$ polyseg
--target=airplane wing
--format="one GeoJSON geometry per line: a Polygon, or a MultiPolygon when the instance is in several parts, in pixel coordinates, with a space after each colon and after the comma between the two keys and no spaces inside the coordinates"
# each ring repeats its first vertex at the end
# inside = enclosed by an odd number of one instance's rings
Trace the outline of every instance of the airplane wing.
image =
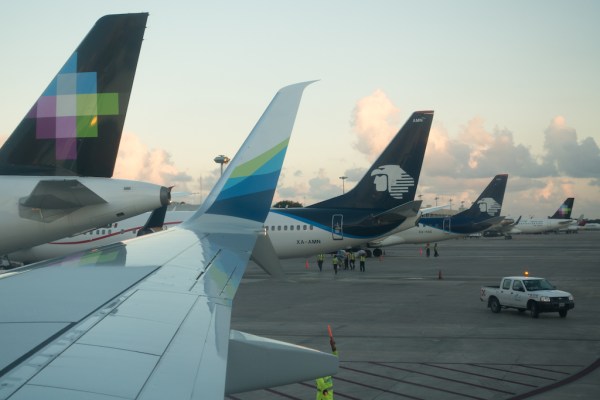
{"type": "Polygon", "coordinates": [[[230,330],[232,302],[272,199],[303,89],[308,83],[287,86],[279,91],[201,208],[187,221],[178,227],[102,248],[13,270],[0,276],[0,398],[14,400],[47,398],[104,400],[115,399],[218,399],[227,393],[294,382],[332,374],[337,371],[337,358],[331,355],[230,330]],[[280,371],[271,375],[260,373],[264,363],[266,373],[277,367],[280,371]]]}

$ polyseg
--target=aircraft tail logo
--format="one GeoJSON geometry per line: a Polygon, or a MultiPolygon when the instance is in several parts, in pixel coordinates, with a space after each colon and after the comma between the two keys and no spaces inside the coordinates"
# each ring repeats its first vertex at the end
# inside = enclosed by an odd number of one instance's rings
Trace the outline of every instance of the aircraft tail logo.
{"type": "Polygon", "coordinates": [[[97,72],[77,72],[77,52],[75,52],[53,80],[26,116],[36,120],[36,140],[55,140],[55,154],[56,160],[77,160],[77,139],[92,138],[98,138],[98,117],[106,115],[119,115],[119,93],[97,93],[97,72]]]}
{"type": "Polygon", "coordinates": [[[491,216],[495,216],[499,215],[502,207],[502,205],[492,198],[486,197],[487,198],[482,198],[476,202],[478,206],[481,213],[486,213],[491,216]]]}
{"type": "Polygon", "coordinates": [[[391,197],[398,199],[402,199],[405,193],[408,193],[410,187],[414,187],[415,185],[414,179],[397,165],[384,165],[375,169],[371,172],[371,176],[374,177],[375,190],[379,192],[388,191],[391,197]]]}
{"type": "Polygon", "coordinates": [[[552,216],[548,218],[555,219],[570,219],[574,203],[574,197],[569,197],[571,198],[567,198],[564,202],[558,209],[553,216],[552,216]]]}

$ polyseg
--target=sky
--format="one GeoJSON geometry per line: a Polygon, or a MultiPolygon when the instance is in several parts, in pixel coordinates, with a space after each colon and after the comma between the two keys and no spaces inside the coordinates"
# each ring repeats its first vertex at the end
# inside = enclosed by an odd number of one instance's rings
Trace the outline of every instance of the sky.
{"type": "Polygon", "coordinates": [[[425,204],[470,205],[496,173],[509,173],[502,214],[544,217],[553,213],[566,197],[575,196],[573,216],[600,217],[600,134],[597,115],[600,107],[600,2],[543,0],[490,2],[472,1],[362,1],[346,0],[316,1],[171,1],[105,0],[101,2],[58,0],[47,2],[25,0],[4,4],[0,13],[0,89],[0,144],[7,138],[99,17],[109,13],[150,12],[114,176],[176,186],[175,191],[195,193],[186,200],[197,203],[206,197],[219,175],[219,165],[212,160],[220,154],[233,156],[279,88],[297,82],[319,79],[305,90],[274,201],[294,200],[306,205],[341,194],[343,177],[346,191],[352,188],[414,110],[436,111],[418,188],[425,204]]]}

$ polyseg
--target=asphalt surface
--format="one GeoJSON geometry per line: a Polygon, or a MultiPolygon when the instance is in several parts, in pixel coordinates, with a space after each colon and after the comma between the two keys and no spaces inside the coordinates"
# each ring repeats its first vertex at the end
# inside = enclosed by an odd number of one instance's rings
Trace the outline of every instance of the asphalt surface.
{"type": "MultiPolygon", "coordinates": [[[[283,261],[287,281],[270,280],[257,266],[250,266],[234,302],[232,328],[329,352],[327,325],[331,325],[339,349],[340,371],[334,378],[335,399],[566,399],[600,399],[600,236],[600,232],[582,232],[578,234],[519,235],[510,240],[499,238],[460,239],[439,243],[440,258],[425,257],[423,245],[406,245],[389,248],[382,259],[367,259],[366,272],[342,270],[334,276],[330,259],[326,259],[323,272],[318,271],[315,259],[295,259],[283,261]],[[575,307],[564,320],[555,313],[541,314],[538,320],[530,318],[529,312],[506,310],[494,315],[479,299],[480,286],[498,285],[502,276],[522,274],[526,269],[533,276],[545,277],[560,289],[570,292],[575,296],[575,307]]],[[[315,399],[315,382],[310,381],[275,388],[231,395],[228,399],[315,399]]]]}

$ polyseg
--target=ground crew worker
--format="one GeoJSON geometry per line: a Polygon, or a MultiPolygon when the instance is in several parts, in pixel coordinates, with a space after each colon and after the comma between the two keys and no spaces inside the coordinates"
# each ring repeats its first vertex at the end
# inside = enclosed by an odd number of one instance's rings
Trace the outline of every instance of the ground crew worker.
{"type": "Polygon", "coordinates": [[[355,258],[356,258],[354,253],[352,252],[350,252],[350,266],[351,270],[354,270],[355,268],[355,258]]]}
{"type": "Polygon", "coordinates": [[[318,265],[319,270],[322,271],[322,267],[324,259],[324,255],[325,254],[321,253],[317,255],[317,259],[318,265]]]}
{"type": "Polygon", "coordinates": [[[338,259],[337,255],[334,255],[333,258],[332,263],[333,261],[333,266],[335,274],[337,274],[338,270],[338,259]]]}
{"type": "Polygon", "coordinates": [[[438,257],[439,255],[437,247],[437,243],[435,243],[434,246],[434,257],[438,257]]]}
{"type": "Polygon", "coordinates": [[[349,256],[348,252],[346,252],[344,258],[344,270],[348,270],[349,268],[349,256]]]}
{"type": "MultiPolygon", "coordinates": [[[[331,376],[327,376],[320,378],[316,379],[317,393],[316,400],[333,400],[333,382],[331,376]]],[[[333,337],[330,337],[330,344],[332,352],[336,357],[338,354],[335,343],[333,337]]]]}
{"type": "Polygon", "coordinates": [[[426,245],[426,256],[429,257],[430,255],[430,245],[428,242],[426,245]]]}
{"type": "Polygon", "coordinates": [[[360,256],[359,260],[360,264],[360,270],[361,272],[365,272],[365,263],[366,257],[364,253],[361,253],[360,256]]]}

